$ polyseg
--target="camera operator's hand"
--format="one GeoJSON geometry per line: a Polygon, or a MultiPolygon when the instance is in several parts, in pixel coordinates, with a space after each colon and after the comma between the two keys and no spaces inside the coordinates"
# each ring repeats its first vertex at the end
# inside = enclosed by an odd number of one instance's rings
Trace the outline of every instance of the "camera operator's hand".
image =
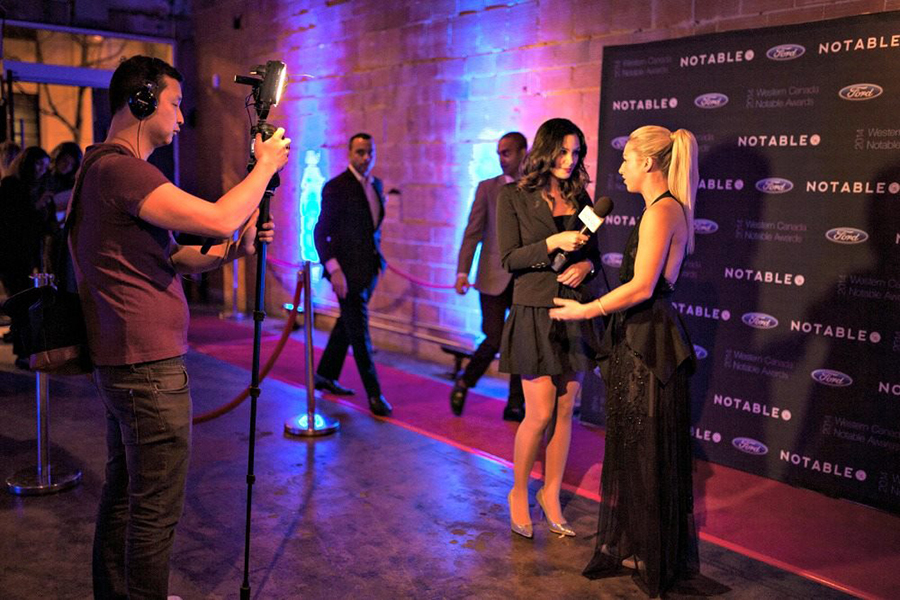
{"type": "Polygon", "coordinates": [[[260,242],[271,243],[274,239],[274,222],[270,215],[270,220],[262,226],[262,230],[258,231],[256,224],[258,219],[259,211],[257,208],[242,229],[239,241],[240,247],[240,252],[242,256],[247,256],[255,254],[256,250],[255,242],[258,238],[260,242]]]}
{"type": "Polygon", "coordinates": [[[291,139],[284,137],[285,130],[280,126],[269,139],[263,141],[260,133],[256,135],[254,146],[254,153],[257,163],[272,170],[273,174],[283,168],[289,157],[291,139]]]}

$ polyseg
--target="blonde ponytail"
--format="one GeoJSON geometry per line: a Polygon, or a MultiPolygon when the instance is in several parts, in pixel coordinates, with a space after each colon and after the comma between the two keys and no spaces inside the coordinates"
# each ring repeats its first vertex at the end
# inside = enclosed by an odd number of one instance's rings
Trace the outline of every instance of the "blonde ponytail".
{"type": "Polygon", "coordinates": [[[667,184],[670,192],[683,206],[686,218],[688,238],[687,253],[692,253],[694,249],[694,215],[696,200],[696,191],[699,183],[698,160],[698,147],[694,135],[686,129],[680,129],[672,133],[665,127],[649,125],[638,128],[628,138],[638,155],[652,157],[667,177],[667,184]]]}
{"type": "Polygon", "coordinates": [[[688,231],[687,253],[691,254],[694,249],[694,213],[696,201],[696,192],[699,180],[698,164],[698,146],[694,135],[686,129],[679,129],[672,134],[672,141],[671,159],[667,175],[669,190],[684,207],[688,231]]]}

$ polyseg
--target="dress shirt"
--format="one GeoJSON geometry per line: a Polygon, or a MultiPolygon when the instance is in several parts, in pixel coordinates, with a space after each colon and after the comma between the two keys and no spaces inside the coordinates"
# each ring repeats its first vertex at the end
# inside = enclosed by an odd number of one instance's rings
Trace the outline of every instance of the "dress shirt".
{"type": "Polygon", "coordinates": [[[358,173],[352,165],[347,165],[351,172],[361,184],[365,192],[372,217],[373,222],[373,226],[377,229],[380,213],[380,203],[373,184],[373,176],[370,174],[364,176],[358,173]]]}

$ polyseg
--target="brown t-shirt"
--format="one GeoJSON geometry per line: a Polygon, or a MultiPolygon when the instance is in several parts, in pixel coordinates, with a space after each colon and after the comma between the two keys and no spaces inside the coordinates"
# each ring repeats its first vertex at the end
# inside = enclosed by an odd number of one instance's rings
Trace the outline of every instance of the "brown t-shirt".
{"type": "MultiPolygon", "coordinates": [[[[78,286],[86,323],[90,354],[94,364],[102,366],[120,365],[165,359],[185,354],[187,349],[188,308],[180,278],[169,258],[175,243],[171,232],[148,223],[137,216],[142,202],[152,191],[169,181],[156,167],[129,154],[112,153],[98,159],[85,175],[74,215],[75,219],[70,241],[78,286]]],[[[98,150],[109,145],[101,144],[88,148],[85,159],[98,150]]]]}

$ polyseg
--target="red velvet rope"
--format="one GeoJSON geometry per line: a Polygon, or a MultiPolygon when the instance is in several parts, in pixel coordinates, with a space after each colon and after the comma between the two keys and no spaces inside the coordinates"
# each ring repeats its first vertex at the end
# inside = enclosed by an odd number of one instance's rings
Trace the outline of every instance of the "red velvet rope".
{"type": "MultiPolygon", "coordinates": [[[[287,319],[279,340],[273,352],[260,372],[260,383],[267,376],[280,356],[292,331],[298,309],[303,283],[303,276],[300,272],[293,299],[293,307],[287,319]]],[[[216,418],[229,412],[238,406],[249,397],[249,385],[231,401],[218,408],[194,417],[193,424],[200,424],[216,418]]]]}
{"type": "MultiPolygon", "coordinates": [[[[260,372],[260,383],[267,376],[280,356],[292,331],[299,304],[303,282],[302,271],[299,275],[293,299],[293,307],[286,321],[281,336],[275,349],[260,372]]],[[[238,406],[249,397],[249,385],[232,400],[218,408],[194,417],[193,424],[199,424],[212,420],[229,412],[238,406]]],[[[416,285],[436,289],[453,289],[455,285],[446,285],[436,284],[417,278],[388,265],[387,269],[416,285]]],[[[266,260],[276,266],[299,270],[302,266],[271,257],[266,260]]]]}
{"type": "Polygon", "coordinates": [[[454,285],[435,284],[415,277],[403,272],[388,264],[387,268],[399,276],[417,285],[418,285],[435,289],[454,289],[454,285]]]}

